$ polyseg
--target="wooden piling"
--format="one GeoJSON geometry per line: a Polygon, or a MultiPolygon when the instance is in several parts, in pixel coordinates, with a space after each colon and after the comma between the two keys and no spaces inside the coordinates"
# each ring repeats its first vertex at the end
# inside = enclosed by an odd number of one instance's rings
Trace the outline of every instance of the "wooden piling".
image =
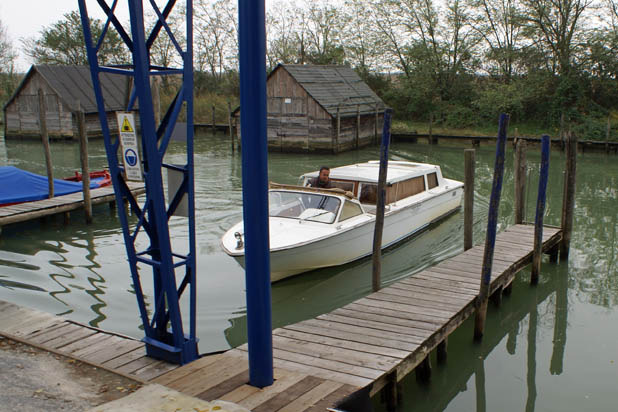
{"type": "Polygon", "coordinates": [[[213,103],[212,108],[212,134],[215,135],[216,133],[215,115],[215,106],[213,103]]]}
{"type": "Polygon", "coordinates": [[[228,131],[231,142],[231,150],[233,154],[235,150],[234,143],[234,134],[232,128],[232,117],[231,104],[228,100],[227,104],[228,114],[228,131]]]}
{"type": "Polygon", "coordinates": [[[422,383],[426,383],[430,381],[431,375],[431,366],[429,353],[425,358],[416,368],[416,376],[418,381],[422,383]]]}
{"type": "Polygon", "coordinates": [[[77,121],[80,147],[80,161],[82,172],[82,188],[83,192],[84,208],[86,223],[92,223],[93,220],[92,215],[92,204],[90,190],[89,161],[88,158],[88,141],[86,129],[85,115],[78,100],[77,102],[77,109],[74,115],[77,121]]]}
{"type": "Polygon", "coordinates": [[[360,105],[357,104],[356,124],[356,125],[355,143],[357,151],[359,148],[360,130],[361,124],[360,109],[360,105]]]}
{"type": "Polygon", "coordinates": [[[504,164],[506,140],[506,134],[509,116],[501,113],[499,123],[499,129],[496,150],[496,155],[492,188],[489,207],[488,220],[482,268],[482,275],[479,293],[475,302],[476,309],[474,335],[475,340],[480,340],[483,336],[486,317],[487,307],[491,277],[493,258],[496,237],[498,214],[504,170],[504,164]]]}
{"type": "Polygon", "coordinates": [[[336,128],[335,143],[333,151],[333,153],[338,154],[341,124],[340,111],[340,105],[337,106],[336,117],[336,128]]]}
{"type": "Polygon", "coordinates": [[[436,349],[437,362],[438,364],[442,364],[446,363],[447,359],[447,357],[448,337],[445,338],[439,343],[436,349]]]}
{"type": "Polygon", "coordinates": [[[464,251],[473,247],[473,215],[474,193],[475,161],[475,149],[464,149],[465,165],[464,194],[464,251]]]}
{"type": "Polygon", "coordinates": [[[434,144],[434,140],[432,131],[433,117],[433,113],[430,113],[429,122],[428,139],[428,143],[430,144],[434,144]]]}
{"type": "Polygon", "coordinates": [[[374,144],[378,144],[378,105],[376,102],[375,106],[374,131],[374,144]]]}
{"type": "Polygon", "coordinates": [[[48,132],[46,122],[46,108],[43,89],[39,88],[38,93],[39,124],[44,151],[46,166],[48,181],[48,197],[50,198],[54,197],[54,191],[53,172],[51,154],[48,132]]]}
{"type": "Polygon", "coordinates": [[[380,154],[380,163],[377,192],[376,217],[374,231],[372,264],[372,286],[374,292],[380,290],[381,286],[381,250],[384,220],[385,194],[385,186],[388,164],[388,148],[390,136],[391,109],[386,109],[384,113],[384,121],[380,154]]]}
{"type": "Polygon", "coordinates": [[[151,76],[151,81],[152,99],[154,114],[155,122],[155,126],[158,128],[161,122],[161,114],[160,91],[160,86],[161,78],[158,76],[151,76]]]}
{"type": "Polygon", "coordinates": [[[533,260],[531,272],[531,284],[537,285],[540,272],[542,252],[543,223],[546,201],[546,193],[548,177],[550,144],[550,139],[548,135],[542,135],[542,144],[541,163],[537,202],[535,218],[534,246],[533,249],[533,260]]]}
{"type": "Polygon", "coordinates": [[[486,383],[484,365],[484,359],[480,358],[477,361],[477,366],[474,373],[475,375],[476,402],[476,411],[487,411],[486,390],[486,383]]]}
{"type": "Polygon", "coordinates": [[[526,158],[526,141],[522,139],[518,139],[515,146],[514,169],[514,202],[515,216],[514,218],[515,224],[521,224],[524,220],[526,197],[525,199],[527,165],[526,158]]]}
{"type": "Polygon", "coordinates": [[[575,201],[576,168],[577,146],[577,138],[572,132],[567,133],[566,152],[566,167],[564,183],[563,200],[563,206],[561,223],[561,227],[563,231],[562,240],[560,246],[560,260],[565,262],[568,258],[572,228],[573,214],[575,201]]]}

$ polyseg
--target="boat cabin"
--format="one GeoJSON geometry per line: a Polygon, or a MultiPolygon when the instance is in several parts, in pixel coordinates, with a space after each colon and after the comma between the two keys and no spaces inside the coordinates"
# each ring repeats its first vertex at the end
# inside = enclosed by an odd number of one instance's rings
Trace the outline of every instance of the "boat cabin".
{"type": "MultiPolygon", "coordinates": [[[[417,163],[407,162],[389,161],[386,182],[386,205],[405,199],[432,189],[443,183],[443,177],[439,166],[417,163]]],[[[330,171],[330,179],[334,187],[352,193],[368,211],[374,210],[377,200],[377,189],[379,170],[379,161],[371,161],[370,162],[333,168],[330,171]]],[[[309,184],[309,180],[318,176],[319,172],[315,171],[301,176],[299,185],[305,186],[309,184]]]]}

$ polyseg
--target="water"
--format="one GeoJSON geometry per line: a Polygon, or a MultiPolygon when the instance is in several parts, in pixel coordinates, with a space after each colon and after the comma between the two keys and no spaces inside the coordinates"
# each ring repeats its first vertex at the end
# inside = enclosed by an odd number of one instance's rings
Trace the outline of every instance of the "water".
{"type": "MultiPolygon", "coordinates": [[[[618,369],[617,325],[618,272],[616,266],[618,219],[618,157],[584,153],[578,157],[576,206],[570,260],[564,264],[544,264],[539,286],[531,289],[526,282],[528,271],[518,277],[511,296],[504,299],[500,310],[490,307],[483,344],[473,344],[471,321],[450,336],[448,364],[435,367],[431,385],[417,384],[412,374],[403,382],[404,394],[400,411],[539,410],[615,410],[618,369]]],[[[87,226],[81,213],[72,213],[71,226],[64,227],[61,219],[5,227],[0,237],[0,299],[56,314],[97,327],[141,338],[140,323],[118,220],[105,204],[95,207],[95,223],[87,226]]],[[[246,319],[243,269],[220,249],[219,240],[225,230],[242,218],[241,155],[229,153],[229,140],[220,136],[199,136],[196,141],[196,211],[198,266],[198,329],[200,353],[226,349],[246,342],[246,319]]],[[[273,327],[300,321],[334,309],[371,292],[371,260],[365,259],[345,266],[314,271],[272,285],[273,327]]],[[[388,284],[463,250],[463,215],[458,212],[384,255],[383,280],[388,284]]],[[[295,183],[299,175],[325,164],[330,167],[379,158],[376,147],[338,155],[294,155],[274,153],[269,154],[269,180],[284,183],[295,183]]],[[[440,164],[446,177],[463,180],[463,147],[441,143],[436,145],[394,143],[391,157],[440,164]]],[[[483,242],[495,149],[485,145],[477,150],[474,241],[483,242]]],[[[0,141],[0,162],[43,174],[45,170],[42,147],[36,142],[0,141]]],[[[552,151],[545,224],[559,225],[561,212],[563,153],[552,151]]],[[[79,167],[78,145],[70,143],[52,143],[55,176],[69,176],[79,167]]],[[[508,147],[499,226],[505,227],[513,222],[512,148],[508,147]]],[[[527,216],[533,216],[540,156],[538,147],[527,153],[531,172],[527,216]]],[[[107,163],[101,139],[90,141],[91,169],[103,168],[107,163]]],[[[182,242],[184,225],[181,217],[171,219],[173,242],[182,242]]],[[[179,147],[171,146],[166,160],[172,162],[183,159],[179,147]]],[[[374,398],[377,411],[385,408],[374,398]]]]}

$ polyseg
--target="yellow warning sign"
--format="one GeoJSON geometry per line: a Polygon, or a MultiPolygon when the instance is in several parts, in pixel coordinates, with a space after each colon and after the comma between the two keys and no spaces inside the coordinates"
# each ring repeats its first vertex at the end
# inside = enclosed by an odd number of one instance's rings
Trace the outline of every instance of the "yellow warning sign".
{"type": "Polygon", "coordinates": [[[129,117],[124,117],[121,128],[121,132],[133,133],[134,131],[128,118],[129,117]]]}

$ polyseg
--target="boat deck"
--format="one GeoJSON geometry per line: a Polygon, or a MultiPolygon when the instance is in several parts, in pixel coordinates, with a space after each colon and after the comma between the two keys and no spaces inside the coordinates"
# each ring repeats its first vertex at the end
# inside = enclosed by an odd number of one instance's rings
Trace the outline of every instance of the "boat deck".
{"type": "MultiPolygon", "coordinates": [[[[83,192],[77,192],[71,194],[35,201],[22,203],[4,207],[0,207],[0,229],[4,226],[10,224],[23,222],[61,213],[66,213],[84,208],[83,192]]],[[[113,186],[109,185],[101,188],[96,188],[90,190],[92,204],[95,205],[103,203],[114,202],[115,198],[113,186]]],[[[145,187],[143,183],[135,182],[127,182],[127,185],[134,195],[145,193],[145,187]]]]}
{"type": "MultiPolygon", "coordinates": [[[[144,357],[144,345],[137,341],[92,331],[86,332],[72,322],[60,327],[52,319],[20,321],[15,317],[16,311],[29,311],[6,303],[0,307],[0,330],[16,334],[23,340],[79,358],[144,381],[151,381],[208,401],[220,399],[236,403],[254,411],[316,412],[336,405],[345,397],[364,388],[371,395],[399,381],[427,359],[431,351],[439,345],[474,312],[479,286],[484,246],[480,245],[329,313],[273,330],[274,372],[275,382],[271,386],[261,389],[249,385],[247,344],[220,354],[205,357],[180,367],[144,357]],[[41,330],[40,322],[50,325],[51,329],[41,330]],[[97,337],[78,338],[82,333],[97,337]]],[[[515,225],[497,235],[490,291],[498,294],[511,283],[516,273],[532,261],[534,227],[529,225],[515,225]]],[[[543,252],[554,254],[563,234],[559,228],[545,227],[543,233],[543,252]]]]}

